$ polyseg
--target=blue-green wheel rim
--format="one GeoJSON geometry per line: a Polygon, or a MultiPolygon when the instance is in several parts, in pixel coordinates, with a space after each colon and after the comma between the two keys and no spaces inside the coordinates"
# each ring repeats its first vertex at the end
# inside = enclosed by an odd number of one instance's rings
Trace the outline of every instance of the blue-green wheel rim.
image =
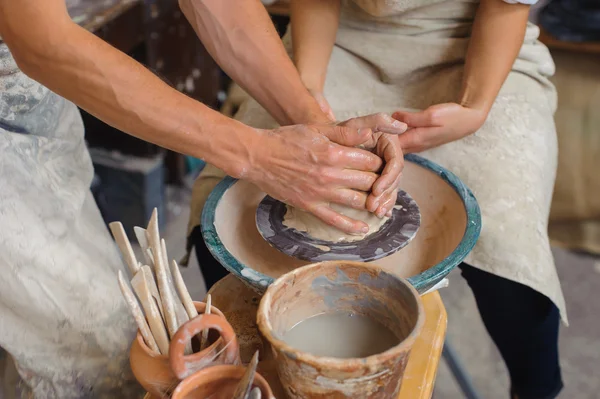
{"type": "MultiPolygon", "coordinates": [[[[479,237],[481,229],[481,212],[476,199],[471,191],[456,175],[442,167],[420,156],[413,154],[405,155],[405,160],[416,164],[435,173],[451,186],[462,200],[467,216],[466,230],[459,244],[451,254],[439,263],[415,276],[407,278],[419,293],[423,293],[432,287],[447,275],[466,258],[475,245],[479,237]]],[[[201,219],[201,230],[203,238],[210,252],[227,270],[241,279],[252,288],[259,292],[263,292],[274,280],[273,278],[247,267],[239,262],[224,246],[217,233],[215,225],[215,218],[217,206],[224,194],[237,180],[228,176],[221,181],[210,194],[204,207],[201,219]]]]}

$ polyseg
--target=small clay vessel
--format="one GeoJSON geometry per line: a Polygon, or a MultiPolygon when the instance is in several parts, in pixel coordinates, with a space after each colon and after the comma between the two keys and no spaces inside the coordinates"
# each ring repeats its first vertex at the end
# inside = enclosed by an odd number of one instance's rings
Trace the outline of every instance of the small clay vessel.
{"type": "Polygon", "coordinates": [[[237,365],[241,364],[239,351],[239,346],[236,335],[232,327],[225,318],[216,314],[202,314],[185,323],[181,326],[172,338],[169,352],[170,364],[175,376],[181,380],[206,367],[223,364],[230,365],[237,365]],[[185,348],[190,342],[192,338],[201,333],[204,329],[214,329],[220,334],[223,344],[219,347],[217,352],[212,352],[206,353],[206,349],[190,355],[185,355],[185,348]]]}
{"type": "MultiPolygon", "coordinates": [[[[152,395],[159,398],[168,396],[180,381],[172,370],[168,354],[157,354],[150,349],[145,343],[139,331],[130,349],[130,365],[134,375],[138,382],[152,395]]],[[[226,342],[220,337],[204,350],[196,354],[199,358],[210,359],[214,357],[224,346],[226,342]]],[[[193,302],[199,314],[204,312],[206,304],[202,302],[193,302]]],[[[226,321],[225,317],[221,311],[213,306],[211,311],[226,321]]]]}
{"type": "MultiPolygon", "coordinates": [[[[231,399],[236,389],[246,370],[246,367],[229,365],[219,365],[206,368],[193,374],[182,381],[173,392],[171,399],[231,399]]],[[[259,388],[261,392],[261,398],[268,399],[274,399],[273,393],[267,381],[257,372],[254,377],[253,386],[259,388]]]]}
{"type": "Polygon", "coordinates": [[[304,266],[282,276],[268,288],[259,306],[257,320],[260,331],[270,345],[274,355],[277,371],[287,395],[291,399],[325,398],[340,399],[350,398],[373,399],[391,399],[397,397],[410,351],[423,326],[424,312],[419,295],[410,283],[372,264],[346,261],[330,261],[304,266]],[[397,344],[382,352],[360,358],[340,358],[319,356],[295,349],[282,339],[289,330],[299,323],[315,315],[339,312],[367,316],[398,336],[397,344]]]}

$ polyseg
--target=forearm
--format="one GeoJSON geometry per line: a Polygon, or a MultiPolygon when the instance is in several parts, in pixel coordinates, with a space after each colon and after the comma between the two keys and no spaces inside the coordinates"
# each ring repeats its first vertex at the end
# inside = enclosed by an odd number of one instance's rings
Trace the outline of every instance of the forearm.
{"type": "Polygon", "coordinates": [[[322,92],[326,76],[327,68],[335,41],[339,24],[340,0],[291,0],[291,21],[293,45],[294,61],[304,84],[311,90],[322,92]]]}
{"type": "Polygon", "coordinates": [[[520,4],[508,4],[501,0],[481,0],[476,16],[466,58],[463,81],[463,86],[460,100],[462,105],[488,112],[496,98],[511,69],[523,43],[529,12],[529,6],[520,4]]]}
{"type": "Polygon", "coordinates": [[[22,70],[28,75],[112,126],[142,139],[170,149],[204,159],[235,175],[239,174],[246,166],[248,138],[240,136],[258,134],[255,130],[227,118],[171,88],[137,62],[71,22],[62,0],[22,0],[18,3],[7,0],[0,0],[0,32],[22,70]]]}
{"type": "Polygon", "coordinates": [[[292,62],[288,56],[274,27],[262,3],[258,0],[179,0],[180,6],[206,48],[227,74],[251,95],[281,124],[293,124],[311,122],[328,122],[327,117],[323,114],[318,105],[304,86],[292,62]]]}

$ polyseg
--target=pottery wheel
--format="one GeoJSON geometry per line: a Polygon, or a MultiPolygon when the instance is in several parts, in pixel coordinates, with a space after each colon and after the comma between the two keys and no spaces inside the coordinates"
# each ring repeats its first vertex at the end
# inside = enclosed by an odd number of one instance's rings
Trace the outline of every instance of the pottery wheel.
{"type": "Polygon", "coordinates": [[[421,218],[419,208],[411,196],[403,190],[399,190],[395,206],[390,217],[380,230],[367,236],[363,240],[351,242],[340,242],[336,243],[313,238],[305,232],[299,231],[293,228],[286,227],[283,223],[287,208],[285,204],[267,195],[260,203],[256,212],[256,224],[261,235],[271,246],[290,256],[311,262],[316,262],[328,260],[354,260],[366,262],[385,257],[396,252],[408,244],[416,234],[420,226],[421,218]]]}

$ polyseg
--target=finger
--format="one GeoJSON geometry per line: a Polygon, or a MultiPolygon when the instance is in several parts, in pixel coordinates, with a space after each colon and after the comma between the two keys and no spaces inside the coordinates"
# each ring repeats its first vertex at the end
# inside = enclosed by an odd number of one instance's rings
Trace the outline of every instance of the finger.
{"type": "Polygon", "coordinates": [[[327,224],[332,226],[348,234],[359,235],[368,233],[368,225],[364,222],[355,220],[340,214],[332,210],[329,206],[322,205],[315,208],[310,211],[312,213],[318,218],[327,224]]]}
{"type": "Polygon", "coordinates": [[[429,127],[421,128],[417,127],[417,128],[410,129],[405,133],[397,137],[403,152],[406,153],[419,151],[429,146],[433,138],[443,133],[443,128],[439,127],[429,127]]]}
{"type": "Polygon", "coordinates": [[[425,127],[436,126],[434,119],[434,114],[429,108],[425,110],[417,112],[399,111],[392,114],[392,117],[407,124],[410,127],[425,127]]]}
{"type": "Polygon", "coordinates": [[[377,132],[382,132],[392,134],[400,134],[406,131],[407,125],[402,121],[396,120],[389,115],[384,113],[379,113],[350,119],[341,123],[344,126],[356,128],[370,128],[377,132]]]}
{"type": "Polygon", "coordinates": [[[340,145],[351,147],[356,147],[372,139],[373,135],[373,131],[369,128],[356,128],[339,125],[334,125],[330,126],[318,126],[318,132],[325,136],[331,141],[340,145]]]}
{"type": "Polygon", "coordinates": [[[383,160],[377,155],[369,151],[358,148],[350,148],[337,145],[331,149],[329,162],[330,166],[338,166],[347,169],[372,172],[379,172],[384,164],[383,160]]]}
{"type": "Polygon", "coordinates": [[[344,188],[357,190],[366,192],[370,192],[373,185],[379,176],[375,173],[348,169],[342,170],[335,168],[328,168],[321,172],[324,178],[323,185],[330,184],[335,185],[339,188],[344,188]]]}
{"type": "Polygon", "coordinates": [[[367,200],[367,204],[377,204],[372,212],[376,214],[380,218],[393,209],[397,198],[397,193],[400,183],[401,175],[393,183],[388,190],[387,189],[384,193],[377,197],[372,194],[370,196],[367,200]]]}
{"type": "Polygon", "coordinates": [[[328,118],[333,122],[336,122],[336,118],[334,113],[333,112],[331,108],[330,107],[327,113],[328,118]]]}
{"type": "Polygon", "coordinates": [[[367,210],[373,213],[377,216],[381,218],[389,211],[392,209],[395,203],[397,195],[397,191],[391,188],[381,195],[376,197],[372,194],[369,195],[365,204],[367,210]]]}
{"type": "Polygon", "coordinates": [[[399,177],[404,167],[404,161],[401,147],[399,141],[396,141],[397,137],[393,137],[388,139],[382,139],[383,146],[380,150],[385,161],[385,165],[381,175],[374,184],[372,191],[375,196],[379,196],[391,186],[399,177]]]}
{"type": "Polygon", "coordinates": [[[328,198],[330,202],[343,205],[359,210],[365,210],[365,206],[368,196],[367,192],[348,189],[337,189],[339,190],[334,190],[328,198]]]}
{"type": "Polygon", "coordinates": [[[377,216],[381,218],[392,211],[396,203],[397,197],[398,192],[396,187],[396,189],[392,190],[384,195],[384,199],[380,206],[375,213],[377,216]]]}
{"type": "Polygon", "coordinates": [[[378,204],[374,212],[373,212],[377,217],[382,218],[386,214],[392,210],[396,204],[396,198],[398,198],[398,188],[400,184],[400,179],[397,179],[391,187],[378,197],[374,197],[374,201],[378,204]]]}

